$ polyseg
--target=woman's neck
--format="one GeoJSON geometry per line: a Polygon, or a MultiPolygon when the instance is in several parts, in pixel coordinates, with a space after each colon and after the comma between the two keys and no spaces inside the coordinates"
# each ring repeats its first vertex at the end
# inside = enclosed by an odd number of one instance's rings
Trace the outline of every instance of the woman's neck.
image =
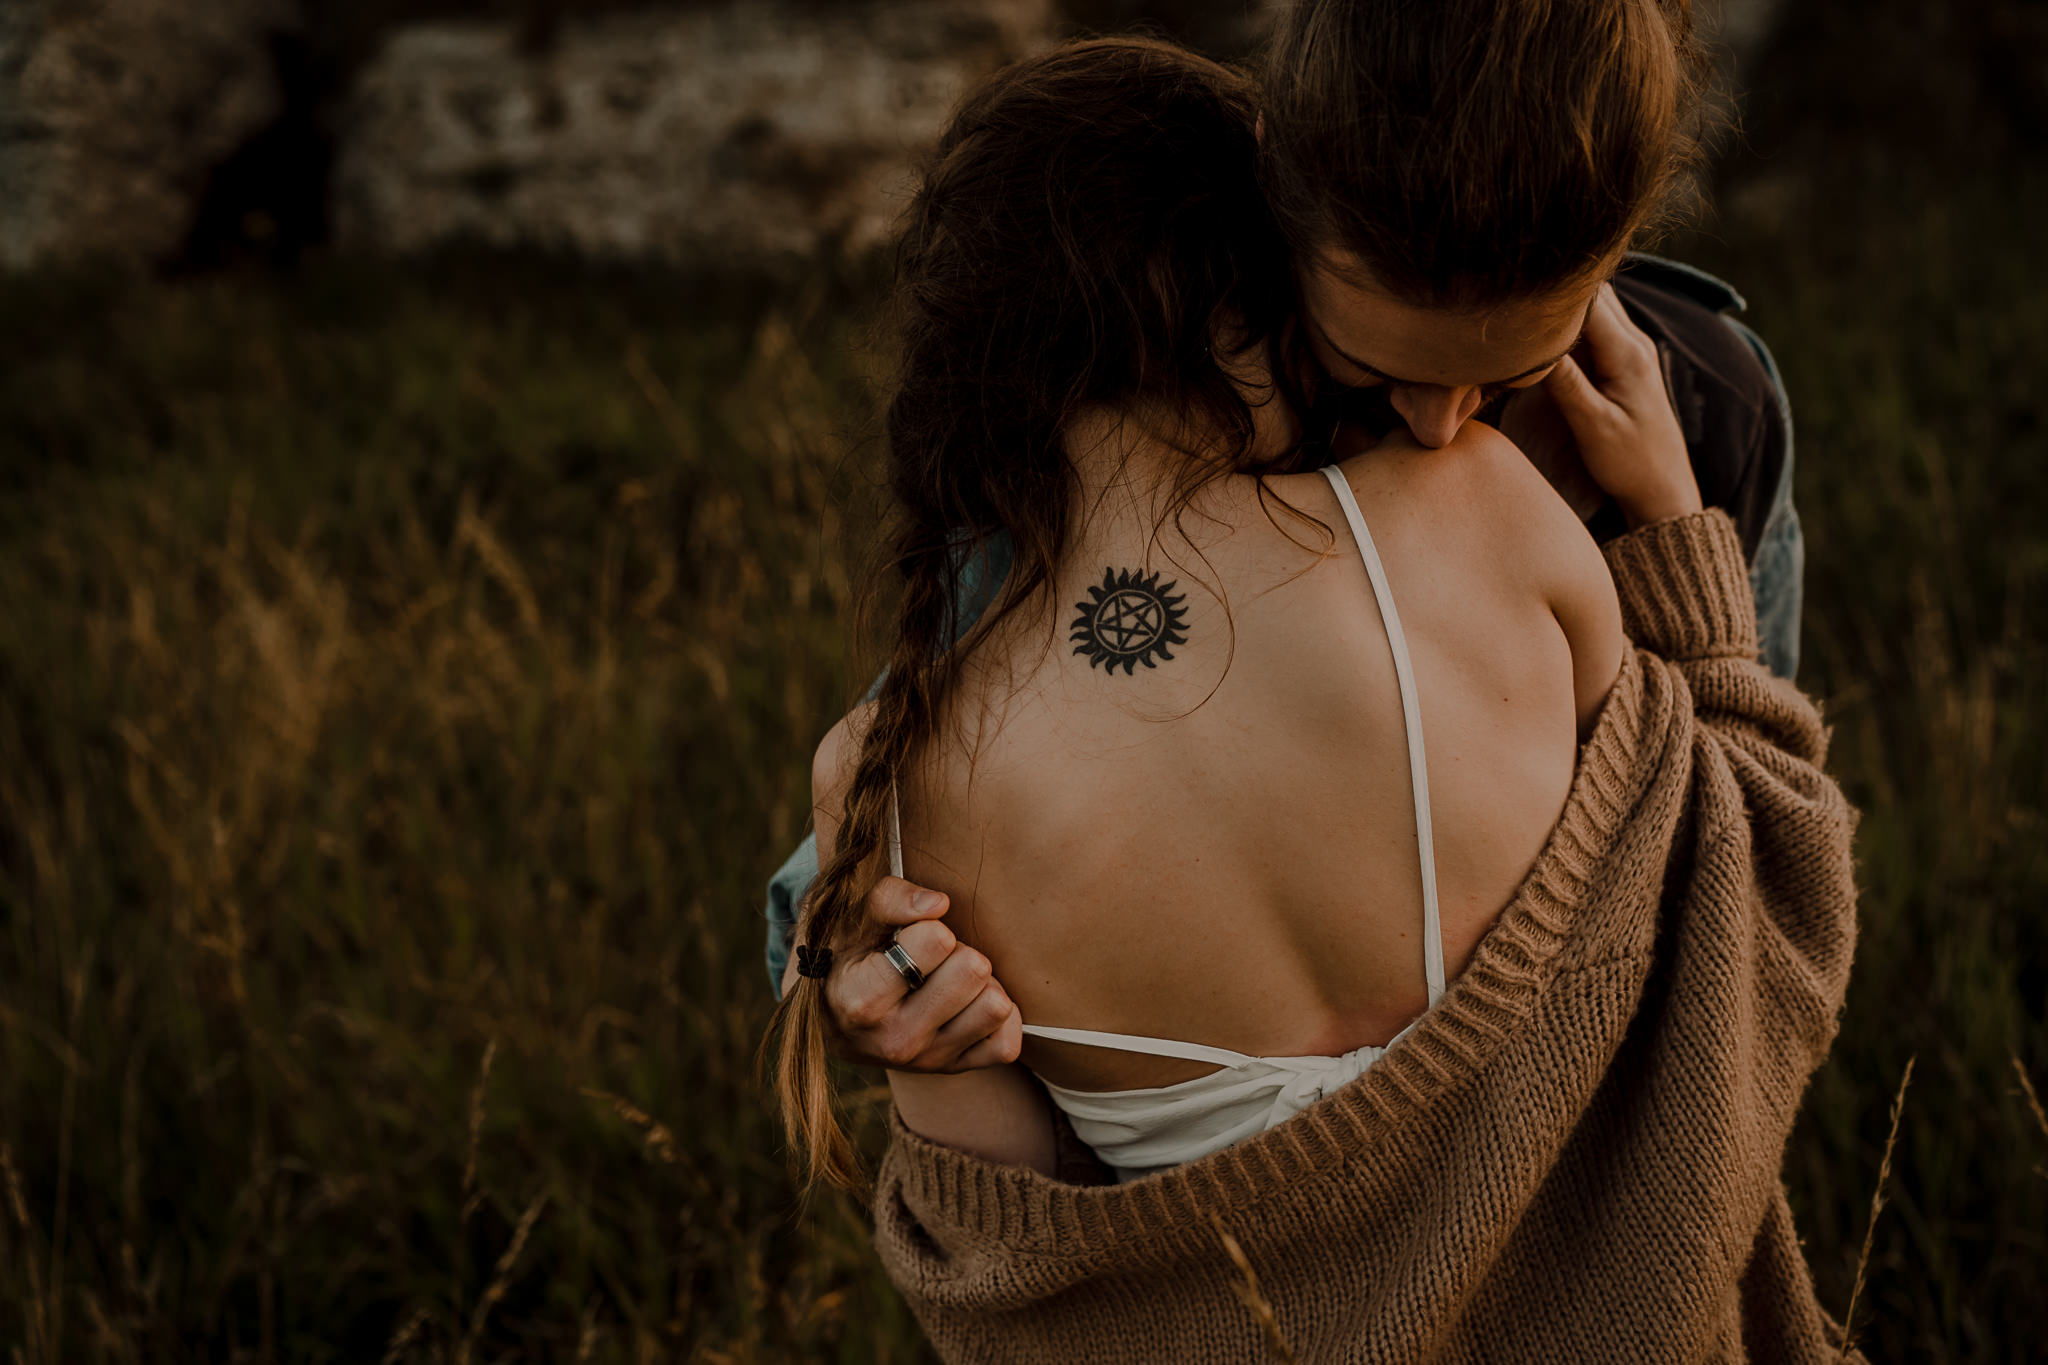
{"type": "Polygon", "coordinates": [[[1077,481],[1076,519],[1079,532],[1105,522],[1113,524],[1135,517],[1155,522],[1187,486],[1230,473],[1227,464],[1202,450],[1180,415],[1163,412],[1158,404],[1141,400],[1133,403],[1090,407],[1068,425],[1063,442],[1077,481]]]}

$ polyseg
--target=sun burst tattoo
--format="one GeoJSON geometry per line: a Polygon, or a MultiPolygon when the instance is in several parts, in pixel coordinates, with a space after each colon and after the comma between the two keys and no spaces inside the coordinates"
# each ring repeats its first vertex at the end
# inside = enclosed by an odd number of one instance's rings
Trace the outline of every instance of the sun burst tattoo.
{"type": "Polygon", "coordinates": [[[1106,568],[1102,584],[1088,588],[1092,601],[1075,603],[1081,614],[1072,624],[1070,640],[1079,642],[1072,653],[1088,656],[1091,668],[1103,664],[1111,674],[1120,663],[1130,675],[1138,663],[1156,669],[1155,659],[1173,659],[1167,645],[1186,644],[1184,595],[1168,597],[1178,580],[1160,585],[1158,572],[1150,575],[1106,568]]]}

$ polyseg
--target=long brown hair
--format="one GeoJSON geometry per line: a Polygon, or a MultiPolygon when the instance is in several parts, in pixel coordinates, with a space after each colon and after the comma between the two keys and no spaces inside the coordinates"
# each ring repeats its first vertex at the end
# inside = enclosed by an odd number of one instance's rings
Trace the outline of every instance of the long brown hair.
{"type": "MultiPolygon", "coordinates": [[[[1069,536],[1077,482],[1061,438],[1083,409],[1156,398],[1158,410],[1181,414],[1188,458],[1168,506],[1184,507],[1196,488],[1223,473],[1276,471],[1290,458],[1252,459],[1253,410],[1211,354],[1221,328],[1237,350],[1266,347],[1292,306],[1284,242],[1266,209],[1255,167],[1256,86],[1246,75],[1160,41],[1105,39],[1069,44],[1002,69],[969,94],[930,159],[899,244],[896,290],[902,329],[901,375],[886,420],[895,521],[886,544],[901,590],[888,666],[859,745],[836,844],[800,912],[797,941],[846,949],[876,942],[862,903],[881,873],[891,782],[936,734],[962,658],[1003,618],[1052,584],[1069,536]],[[956,648],[965,575],[1001,538],[1013,555],[999,593],[956,648]]],[[[861,1171],[837,1113],[823,1039],[822,982],[798,976],[769,1026],[779,1032],[777,1092],[785,1127],[807,1167],[807,1182],[856,1187],[861,1171]]]]}
{"type": "Polygon", "coordinates": [[[1298,0],[1282,17],[1268,55],[1260,172],[1273,212],[1297,253],[1346,248],[1394,295],[1419,306],[1482,307],[1584,281],[1639,237],[1691,207],[1710,107],[1702,97],[1707,65],[1687,0],[1298,0]]]}

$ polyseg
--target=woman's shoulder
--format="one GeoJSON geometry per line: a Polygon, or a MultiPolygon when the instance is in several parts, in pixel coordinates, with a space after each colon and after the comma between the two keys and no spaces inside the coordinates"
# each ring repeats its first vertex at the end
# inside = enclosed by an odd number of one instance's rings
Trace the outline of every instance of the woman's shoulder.
{"type": "Polygon", "coordinates": [[[870,699],[856,706],[829,729],[814,752],[812,767],[813,816],[820,834],[821,851],[828,841],[828,831],[836,831],[847,790],[851,785],[864,736],[875,715],[877,705],[870,699]]]}
{"type": "Polygon", "coordinates": [[[1376,541],[1391,560],[1406,554],[1429,560],[1433,572],[1477,588],[1479,584],[1546,607],[1564,629],[1576,655],[1605,660],[1619,650],[1620,626],[1616,591],[1604,557],[1584,524],[1516,445],[1492,426],[1470,421],[1447,447],[1424,448],[1404,431],[1366,448],[1346,452],[1338,467],[1358,497],[1376,541]]]}
{"type": "Polygon", "coordinates": [[[1421,445],[1403,428],[1376,441],[1340,444],[1338,467],[1362,499],[1367,493],[1396,512],[1411,511],[1442,521],[1469,523],[1512,521],[1530,533],[1556,533],[1558,515],[1575,526],[1578,522],[1533,464],[1511,440],[1491,425],[1469,420],[1449,444],[1435,449],[1421,445]]]}
{"type": "MultiPolygon", "coordinates": [[[[1393,540],[1412,534],[1439,555],[1465,552],[1478,556],[1490,571],[1512,570],[1535,585],[1611,584],[1601,554],[1586,527],[1517,446],[1494,427],[1475,421],[1466,423],[1452,443],[1439,448],[1423,447],[1403,429],[1377,441],[1354,440],[1340,443],[1336,467],[1352,489],[1377,540],[1384,526],[1393,540]]],[[[1326,478],[1319,472],[1285,477],[1290,500],[1329,495],[1314,488],[1326,478]]]]}

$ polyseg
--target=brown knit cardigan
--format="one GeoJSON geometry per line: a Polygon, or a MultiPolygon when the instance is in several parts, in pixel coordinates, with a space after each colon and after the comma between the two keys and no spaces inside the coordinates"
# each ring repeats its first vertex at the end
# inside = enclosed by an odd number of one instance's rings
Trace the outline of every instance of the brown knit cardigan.
{"type": "Polygon", "coordinates": [[[1780,1179],[1782,1154],[1804,1087],[1832,1044],[1856,938],[1850,808],[1821,767],[1827,738],[1813,704],[1760,667],[1750,585],[1733,524],[1715,510],[1638,529],[1606,549],[1632,641],[1553,835],[1469,965],[1417,1029],[1354,1082],[1272,1129],[1200,1159],[1122,1186],[1059,1181],[936,1146],[895,1121],[874,1196],[875,1244],[888,1273],[947,1362],[1253,1362],[1272,1358],[1211,1216],[1239,1242],[1297,1362],[1834,1360],[1841,1330],[1817,1301],[1780,1179]]]}

